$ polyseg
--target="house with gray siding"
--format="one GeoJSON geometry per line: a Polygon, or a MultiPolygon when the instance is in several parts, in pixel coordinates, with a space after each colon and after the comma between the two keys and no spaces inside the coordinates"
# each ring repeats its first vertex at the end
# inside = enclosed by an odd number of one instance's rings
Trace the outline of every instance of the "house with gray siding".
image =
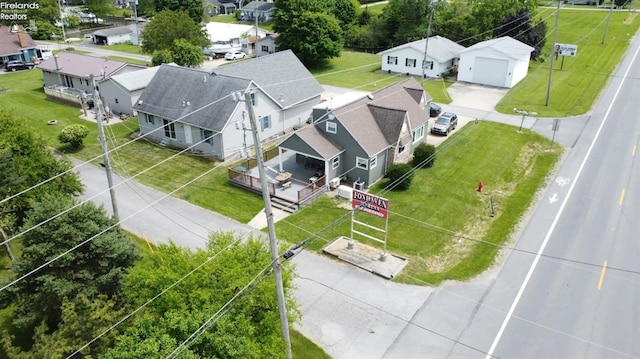
{"type": "Polygon", "coordinates": [[[109,106],[110,110],[116,115],[124,114],[132,116],[136,115],[133,107],[160,67],[158,66],[131,72],[115,75],[100,83],[100,94],[103,99],[105,104],[109,106]]]}
{"type": "Polygon", "coordinates": [[[234,100],[233,92],[250,92],[261,141],[277,138],[296,126],[300,126],[309,116],[313,107],[319,103],[323,89],[291,51],[286,51],[214,69],[208,72],[197,69],[168,65],[161,66],[134,106],[134,110],[138,111],[141,135],[164,144],[224,160],[239,156],[243,149],[253,145],[248,115],[244,102],[234,100]]]}
{"type": "Polygon", "coordinates": [[[421,143],[425,143],[429,116],[428,104],[431,98],[412,76],[401,82],[395,83],[372,94],[361,96],[344,105],[338,98],[332,100],[333,106],[317,106],[313,113],[313,123],[292,134],[279,145],[280,152],[292,152],[296,154],[296,162],[304,166],[315,166],[320,175],[326,175],[328,179],[345,178],[352,182],[358,182],[365,188],[383,178],[389,165],[398,162],[407,162],[411,158],[414,148],[421,143]]]}

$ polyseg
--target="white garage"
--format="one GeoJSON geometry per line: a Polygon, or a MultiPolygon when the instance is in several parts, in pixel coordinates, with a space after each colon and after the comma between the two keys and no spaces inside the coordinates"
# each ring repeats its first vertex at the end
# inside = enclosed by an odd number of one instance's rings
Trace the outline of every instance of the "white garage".
{"type": "Polygon", "coordinates": [[[531,53],[534,48],[510,37],[502,37],[481,42],[463,50],[459,53],[458,76],[458,81],[474,83],[489,86],[510,88],[526,77],[531,53]]]}

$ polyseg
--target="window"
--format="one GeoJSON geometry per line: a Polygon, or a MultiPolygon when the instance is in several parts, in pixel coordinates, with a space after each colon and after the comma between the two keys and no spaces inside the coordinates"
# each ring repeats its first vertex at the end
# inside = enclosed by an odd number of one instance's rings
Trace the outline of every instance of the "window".
{"type": "Polygon", "coordinates": [[[356,157],[356,167],[358,168],[367,170],[368,168],[369,163],[368,159],[360,157],[356,157]]]}
{"type": "Polygon", "coordinates": [[[258,100],[258,96],[257,92],[253,91],[250,94],[253,106],[257,106],[258,100]]]}
{"type": "Polygon", "coordinates": [[[174,139],[176,139],[175,123],[165,119],[163,119],[164,132],[165,136],[174,139]]]}
{"type": "Polygon", "coordinates": [[[269,52],[269,46],[267,45],[262,45],[261,48],[262,52],[269,52]]]}
{"type": "Polygon", "coordinates": [[[422,126],[414,131],[413,134],[413,142],[416,142],[422,138],[423,138],[424,134],[424,126],[422,126]]]}
{"type": "Polygon", "coordinates": [[[213,145],[213,131],[210,130],[200,129],[200,133],[201,139],[203,142],[204,143],[206,143],[210,145],[213,145]]]}
{"type": "Polygon", "coordinates": [[[425,61],[427,60],[423,61],[423,68],[431,70],[433,70],[433,61],[425,61]]]}
{"type": "Polygon", "coordinates": [[[329,133],[336,134],[337,132],[337,124],[334,122],[327,121],[326,124],[326,132],[329,133]]]}
{"type": "Polygon", "coordinates": [[[341,157],[337,156],[332,159],[332,169],[334,170],[338,168],[340,163],[340,158],[341,157]]]}
{"type": "Polygon", "coordinates": [[[408,67],[416,67],[416,59],[411,59],[407,58],[405,62],[405,66],[408,67]]]}
{"type": "Polygon", "coordinates": [[[261,131],[263,131],[266,129],[271,128],[271,120],[270,116],[264,116],[259,119],[261,128],[261,131]]]}
{"type": "Polygon", "coordinates": [[[117,104],[119,103],[119,102],[117,98],[115,100],[116,105],[117,104]]]}
{"type": "Polygon", "coordinates": [[[396,65],[397,65],[397,60],[398,60],[397,56],[388,56],[387,64],[396,65]]]}
{"type": "Polygon", "coordinates": [[[369,164],[369,168],[372,169],[376,167],[377,163],[377,157],[374,157],[370,159],[369,164]]]}
{"type": "Polygon", "coordinates": [[[398,154],[402,154],[406,149],[406,146],[402,144],[401,144],[398,149],[398,154]]]}
{"type": "Polygon", "coordinates": [[[145,118],[145,122],[149,124],[153,124],[152,125],[156,122],[154,120],[154,116],[149,114],[146,114],[145,118]]]}

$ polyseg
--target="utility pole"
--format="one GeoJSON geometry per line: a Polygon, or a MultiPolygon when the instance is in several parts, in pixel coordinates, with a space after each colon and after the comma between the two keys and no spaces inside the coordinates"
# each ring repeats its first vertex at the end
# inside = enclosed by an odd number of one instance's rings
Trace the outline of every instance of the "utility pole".
{"type": "Polygon", "coordinates": [[[607,20],[603,36],[601,44],[604,44],[610,21],[610,20],[612,13],[614,4],[614,0],[611,0],[611,3],[610,10],[607,16],[607,20]]]}
{"type": "Polygon", "coordinates": [[[433,4],[430,5],[431,9],[428,25],[427,34],[425,41],[425,44],[424,55],[422,63],[422,80],[423,82],[426,77],[426,63],[427,57],[428,43],[431,32],[431,27],[434,13],[434,9],[433,4]]]}
{"type": "Polygon", "coordinates": [[[91,81],[94,90],[93,93],[96,116],[96,121],[98,128],[99,139],[103,153],[103,159],[109,188],[113,211],[113,215],[116,220],[119,221],[119,217],[117,207],[116,195],[112,177],[112,171],[111,169],[106,140],[104,134],[102,120],[102,111],[103,107],[101,101],[93,74],[90,75],[91,81]]]}
{"type": "Polygon", "coordinates": [[[63,0],[58,0],[58,4],[60,17],[62,31],[63,37],[63,42],[68,45],[66,39],[65,29],[64,22],[64,16],[60,2],[63,0]]]}
{"type": "MultiPolygon", "coordinates": [[[[551,58],[551,60],[549,73],[547,89],[545,106],[549,106],[550,93],[550,89],[552,77],[552,73],[554,64],[555,55],[552,51],[551,58]]],[[[559,22],[559,18],[561,2],[563,0],[558,0],[557,8],[555,25],[554,34],[553,48],[555,49],[555,45],[557,42],[557,35],[559,22]]]]}
{"type": "Polygon", "coordinates": [[[262,195],[265,206],[265,213],[267,220],[270,247],[275,280],[282,332],[286,345],[287,358],[292,359],[292,354],[285,299],[278,250],[270,197],[267,186],[265,170],[263,160],[261,144],[259,139],[255,116],[250,91],[244,92],[244,99],[250,122],[256,154],[258,170],[261,182],[262,195]]]}

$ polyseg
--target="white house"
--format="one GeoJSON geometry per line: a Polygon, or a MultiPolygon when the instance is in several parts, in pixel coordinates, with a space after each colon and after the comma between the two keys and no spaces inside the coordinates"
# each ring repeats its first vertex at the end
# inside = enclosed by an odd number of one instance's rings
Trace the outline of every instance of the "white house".
{"type": "Polygon", "coordinates": [[[425,77],[437,78],[444,72],[457,64],[458,54],[464,47],[446,38],[439,36],[432,36],[427,39],[423,39],[398,46],[378,53],[382,58],[382,71],[401,73],[406,73],[417,76],[423,76],[423,69],[421,65],[425,59],[425,46],[426,48],[426,57],[424,73],[425,77]]]}
{"type": "Polygon", "coordinates": [[[158,70],[159,66],[154,67],[132,72],[129,72],[113,76],[101,83],[100,84],[100,92],[103,99],[113,113],[118,114],[137,115],[133,108],[134,104],[136,104],[140,96],[158,70]]]}
{"type": "Polygon", "coordinates": [[[491,86],[509,88],[514,86],[527,75],[530,57],[534,48],[510,37],[506,36],[481,42],[462,50],[459,54],[458,75],[457,80],[461,81],[491,86]]]}
{"type": "Polygon", "coordinates": [[[258,40],[256,46],[256,56],[262,56],[274,53],[277,51],[277,46],[275,40],[280,34],[270,34],[265,37],[258,40]]]}

